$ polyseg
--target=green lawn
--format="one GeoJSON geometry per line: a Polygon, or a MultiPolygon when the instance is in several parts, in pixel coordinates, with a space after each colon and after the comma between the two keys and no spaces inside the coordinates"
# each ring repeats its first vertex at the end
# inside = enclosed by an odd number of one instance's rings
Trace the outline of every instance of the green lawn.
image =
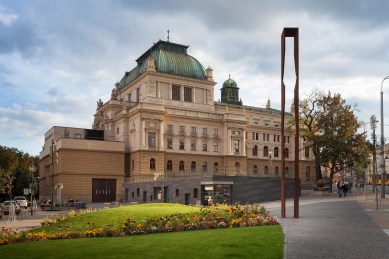
{"type": "Polygon", "coordinates": [[[105,225],[112,225],[119,228],[126,222],[127,218],[140,222],[141,220],[180,213],[181,214],[192,214],[199,211],[200,209],[196,207],[187,206],[179,204],[161,203],[154,203],[150,204],[144,204],[125,206],[93,212],[75,217],[69,221],[63,221],[48,226],[35,229],[32,231],[37,232],[45,231],[47,233],[53,232],[55,233],[60,231],[67,227],[71,230],[80,230],[90,228],[88,222],[93,222],[96,228],[102,227],[105,225]]]}
{"type": "Polygon", "coordinates": [[[71,239],[47,241],[41,241],[0,246],[0,254],[2,258],[10,259],[15,258],[19,259],[24,258],[54,258],[58,259],[85,258],[113,258],[117,259],[122,258],[150,259],[163,258],[203,258],[201,259],[210,258],[214,259],[221,258],[283,258],[283,246],[284,236],[281,226],[278,225],[274,226],[267,226],[236,228],[219,229],[181,232],[152,234],[124,237],[71,239]]]}

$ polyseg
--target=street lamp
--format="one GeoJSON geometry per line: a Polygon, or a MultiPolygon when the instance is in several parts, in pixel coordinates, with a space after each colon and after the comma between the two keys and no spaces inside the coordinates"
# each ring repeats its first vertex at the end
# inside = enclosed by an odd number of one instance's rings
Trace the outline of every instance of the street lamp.
{"type": "Polygon", "coordinates": [[[376,124],[378,121],[375,116],[376,115],[372,115],[370,118],[370,122],[369,122],[365,124],[366,127],[366,124],[370,123],[372,131],[373,131],[373,148],[374,146],[373,155],[373,193],[375,193],[375,191],[376,179],[375,181],[377,171],[376,166],[376,138],[375,131],[377,126],[376,124]]]}
{"type": "Polygon", "coordinates": [[[34,173],[36,169],[36,168],[34,164],[31,164],[29,167],[29,169],[31,173],[31,215],[33,215],[33,200],[34,190],[33,192],[34,188],[34,173]]]}
{"type": "Polygon", "coordinates": [[[381,94],[380,92],[381,98],[381,141],[381,198],[385,198],[385,182],[384,178],[385,174],[385,168],[384,149],[384,128],[383,109],[383,93],[382,89],[383,83],[386,79],[389,79],[389,76],[387,76],[382,80],[381,87],[381,94]]]}
{"type": "Polygon", "coordinates": [[[52,193],[51,206],[51,210],[54,211],[54,177],[54,164],[57,164],[58,162],[58,156],[56,142],[53,138],[52,143],[51,149],[52,165],[52,193]]]}

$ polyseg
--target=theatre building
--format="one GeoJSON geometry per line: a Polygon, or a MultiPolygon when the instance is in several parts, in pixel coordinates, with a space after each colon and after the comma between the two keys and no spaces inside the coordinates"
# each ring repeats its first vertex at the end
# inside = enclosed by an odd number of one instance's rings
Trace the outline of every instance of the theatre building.
{"type": "MultiPolygon", "coordinates": [[[[188,46],[160,40],[137,59],[135,68],[125,74],[112,90],[111,98],[105,102],[99,100],[91,129],[81,129],[55,126],[45,134],[45,142],[40,157],[40,183],[41,197],[51,197],[52,181],[55,186],[62,182],[61,199],[77,197],[86,202],[118,201],[129,202],[176,202],[188,204],[206,204],[210,202],[237,202],[273,200],[280,198],[280,189],[281,155],[285,155],[286,192],[288,198],[293,196],[294,141],[295,135],[293,128],[285,131],[285,138],[281,140],[281,111],[271,108],[270,99],[264,108],[244,105],[239,96],[239,85],[229,76],[220,87],[213,79],[213,71],[209,66],[206,70],[199,61],[188,54],[188,46]],[[56,148],[57,164],[52,164],[51,151],[54,139],[56,148]],[[214,101],[214,91],[221,91],[221,101],[214,101]],[[285,149],[281,151],[281,141],[285,141],[285,149]]],[[[310,148],[300,139],[300,181],[310,181],[314,170],[310,148]]],[[[285,117],[286,123],[293,118],[293,113],[286,113],[285,117]]]]}

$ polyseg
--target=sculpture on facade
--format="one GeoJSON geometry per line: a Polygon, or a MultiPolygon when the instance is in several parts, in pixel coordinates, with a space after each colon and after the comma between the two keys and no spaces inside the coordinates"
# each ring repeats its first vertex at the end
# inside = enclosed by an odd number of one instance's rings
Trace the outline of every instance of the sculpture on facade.
{"type": "Polygon", "coordinates": [[[97,109],[95,110],[99,110],[103,105],[103,103],[100,98],[98,102],[97,100],[97,109]]]}
{"type": "Polygon", "coordinates": [[[269,109],[271,108],[271,102],[269,98],[268,97],[267,105],[266,103],[266,108],[269,109]]]}
{"type": "Polygon", "coordinates": [[[69,131],[66,127],[64,130],[64,137],[69,137],[69,131]]]}
{"type": "Polygon", "coordinates": [[[117,99],[117,94],[118,94],[116,89],[114,88],[113,87],[111,95],[111,99],[117,99]]]}

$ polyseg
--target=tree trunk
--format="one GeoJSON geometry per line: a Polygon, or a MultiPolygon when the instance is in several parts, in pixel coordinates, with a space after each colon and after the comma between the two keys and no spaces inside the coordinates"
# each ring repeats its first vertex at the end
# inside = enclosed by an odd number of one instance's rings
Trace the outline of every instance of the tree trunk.
{"type": "Polygon", "coordinates": [[[316,163],[316,167],[315,165],[316,173],[316,182],[321,179],[323,178],[321,172],[321,167],[319,163],[317,161],[316,163]]]}

